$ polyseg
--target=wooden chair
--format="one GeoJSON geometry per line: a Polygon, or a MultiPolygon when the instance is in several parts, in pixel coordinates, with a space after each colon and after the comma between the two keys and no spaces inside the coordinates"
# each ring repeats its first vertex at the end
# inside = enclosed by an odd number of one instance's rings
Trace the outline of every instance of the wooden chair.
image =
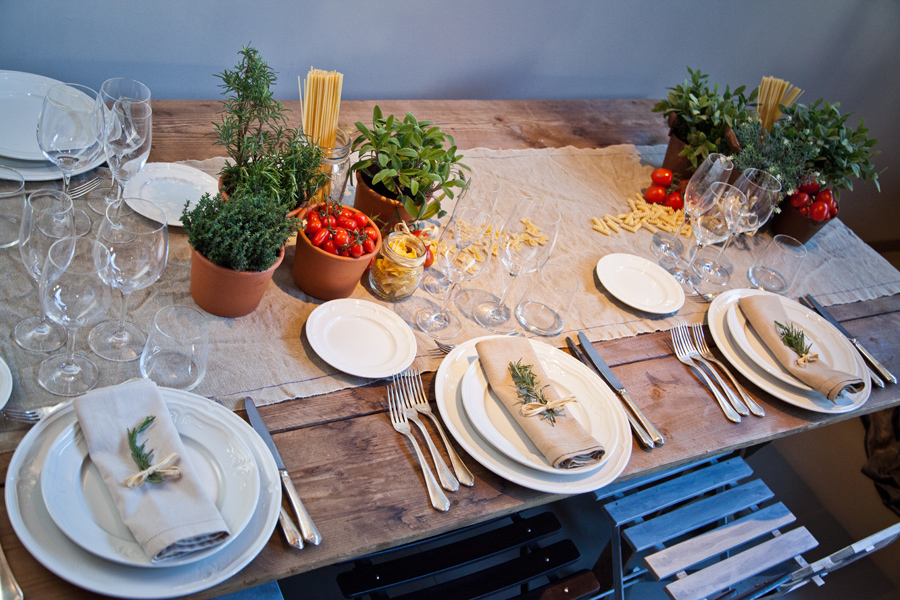
{"type": "Polygon", "coordinates": [[[563,577],[560,570],[576,561],[580,555],[574,544],[568,539],[550,543],[546,540],[560,531],[561,525],[554,515],[548,512],[529,517],[516,515],[439,537],[354,561],[352,569],[337,575],[338,586],[347,598],[422,600],[468,600],[492,596],[520,586],[520,600],[561,600],[593,597],[599,589],[599,584],[589,569],[563,577]],[[536,589],[528,590],[528,584],[549,581],[536,589]],[[435,584],[432,578],[437,575],[448,580],[435,584]]]}

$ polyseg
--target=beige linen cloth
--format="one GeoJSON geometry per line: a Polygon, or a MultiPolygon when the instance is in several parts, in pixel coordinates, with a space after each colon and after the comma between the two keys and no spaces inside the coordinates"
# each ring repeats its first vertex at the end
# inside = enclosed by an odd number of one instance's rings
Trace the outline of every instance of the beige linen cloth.
{"type": "Polygon", "coordinates": [[[508,365],[520,361],[522,365],[531,365],[539,386],[546,386],[545,395],[550,403],[560,399],[538,359],[529,340],[522,338],[494,338],[476,343],[476,349],[490,386],[506,409],[552,466],[559,469],[567,469],[586,466],[600,461],[605,453],[603,446],[587,432],[564,406],[553,424],[539,415],[525,417],[522,410],[522,401],[517,394],[508,365]]]}
{"type": "Polygon", "coordinates": [[[108,388],[94,390],[74,400],[74,409],[89,449],[91,459],[99,470],[123,521],[152,562],[164,562],[220,544],[228,538],[230,533],[216,506],[202,488],[193,470],[182,442],[156,384],[150,381],[140,380],[108,388]],[[134,428],[150,415],[157,417],[154,423],[140,435],[138,443],[146,442],[145,448],[154,452],[154,464],[175,451],[179,457],[177,463],[181,476],[158,483],[146,483],[132,490],[125,485],[125,479],[140,470],[132,459],[126,430],[134,428]]]}
{"type": "Polygon", "coordinates": [[[797,362],[798,356],[794,351],[783,343],[775,321],[790,327],[790,322],[785,312],[780,298],[768,295],[754,295],[739,299],[739,307],[763,342],[782,366],[786,368],[792,375],[829,399],[833,401],[844,392],[854,392],[863,390],[864,383],[858,376],[835,370],[821,360],[810,362],[804,367],[799,366],[797,362]]]}

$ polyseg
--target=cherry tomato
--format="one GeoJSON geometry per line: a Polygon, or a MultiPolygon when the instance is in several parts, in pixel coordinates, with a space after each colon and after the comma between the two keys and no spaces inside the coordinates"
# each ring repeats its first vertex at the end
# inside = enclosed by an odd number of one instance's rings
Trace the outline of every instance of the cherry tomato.
{"type": "Polygon", "coordinates": [[[651,175],[651,179],[654,184],[666,187],[672,183],[673,178],[673,174],[671,170],[662,168],[658,168],[653,171],[651,175]]]}
{"type": "Polygon", "coordinates": [[[664,201],[666,197],[666,191],[665,187],[658,185],[648,187],[644,194],[645,200],[650,203],[660,203],[664,201]]]}
{"type": "Polygon", "coordinates": [[[807,206],[811,203],[809,194],[802,192],[798,192],[790,196],[790,204],[795,208],[799,208],[803,206],[807,206]]]}
{"type": "Polygon", "coordinates": [[[310,240],[315,246],[322,247],[325,242],[330,239],[331,234],[328,230],[324,228],[320,228],[310,240]]]}
{"type": "Polygon", "coordinates": [[[836,203],[829,207],[829,211],[828,218],[831,219],[836,217],[838,213],[838,207],[836,203]]]}
{"type": "Polygon", "coordinates": [[[362,244],[365,254],[373,253],[375,249],[375,241],[371,239],[367,238],[362,244]]]}
{"type": "Polygon", "coordinates": [[[346,217],[349,218],[353,218],[354,214],[354,213],[350,208],[346,207],[342,207],[338,216],[346,217]]]}
{"type": "Polygon", "coordinates": [[[663,202],[663,205],[671,208],[675,210],[683,209],[684,205],[683,199],[680,193],[676,191],[668,194],[666,198],[663,202]]]}
{"type": "Polygon", "coordinates": [[[321,218],[322,225],[326,227],[333,228],[336,226],[336,219],[334,215],[323,215],[321,218]]]}
{"type": "Polygon", "coordinates": [[[354,218],[341,215],[337,219],[337,225],[349,231],[353,231],[357,230],[359,226],[357,222],[354,218]]]}
{"type": "Polygon", "coordinates": [[[374,242],[377,240],[377,232],[375,228],[370,226],[366,226],[364,230],[368,238],[374,242]]]}
{"type": "Polygon", "coordinates": [[[826,189],[819,192],[815,195],[815,201],[823,201],[827,203],[830,203],[834,201],[833,191],[829,189],[826,189]]]}
{"type": "Polygon", "coordinates": [[[334,231],[333,241],[336,248],[342,249],[349,243],[350,239],[349,232],[345,229],[341,227],[337,227],[334,231]]]}
{"type": "Polygon", "coordinates": [[[338,253],[335,247],[333,240],[329,239],[323,243],[321,247],[324,251],[337,255],[338,253]]]}
{"type": "Polygon", "coordinates": [[[816,221],[822,221],[828,218],[829,208],[826,202],[816,200],[809,208],[809,216],[816,221]]]}
{"type": "Polygon", "coordinates": [[[368,224],[368,218],[364,213],[358,212],[353,214],[352,218],[356,221],[358,225],[358,229],[364,229],[368,224]]]}
{"type": "Polygon", "coordinates": [[[805,216],[809,214],[810,207],[808,206],[802,206],[797,209],[799,213],[805,216]]]}
{"type": "Polygon", "coordinates": [[[821,187],[819,183],[813,181],[802,184],[798,187],[799,191],[812,195],[817,193],[821,187]]]}
{"type": "Polygon", "coordinates": [[[429,246],[426,251],[424,265],[425,268],[428,268],[432,266],[434,262],[434,254],[431,247],[429,246]]]}
{"type": "Polygon", "coordinates": [[[364,251],[363,245],[357,243],[350,246],[350,255],[355,258],[359,258],[363,255],[364,251]]]}

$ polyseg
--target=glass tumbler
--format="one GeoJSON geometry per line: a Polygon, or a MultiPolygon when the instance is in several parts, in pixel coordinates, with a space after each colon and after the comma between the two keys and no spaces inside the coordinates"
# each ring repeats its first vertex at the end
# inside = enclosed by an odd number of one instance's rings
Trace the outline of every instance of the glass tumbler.
{"type": "Polygon", "coordinates": [[[752,287],[783,295],[789,291],[798,273],[807,254],[805,246],[796,239],[779,233],[768,245],[753,263],[748,272],[748,277],[752,287]]]}
{"type": "Polygon", "coordinates": [[[527,330],[542,336],[550,336],[560,334],[577,293],[581,288],[581,283],[577,275],[569,269],[558,264],[548,264],[541,269],[516,307],[515,313],[517,321],[527,330]]]}
{"type": "Polygon", "coordinates": [[[21,221],[25,202],[24,179],[20,173],[13,169],[0,166],[0,248],[7,248],[16,245],[19,239],[21,221]]]}
{"type": "Polygon", "coordinates": [[[205,315],[196,309],[185,306],[170,306],[160,309],[156,314],[140,359],[140,371],[142,376],[155,382],[161,386],[184,390],[192,390],[201,382],[206,373],[208,361],[208,337],[209,327],[205,315]]]}

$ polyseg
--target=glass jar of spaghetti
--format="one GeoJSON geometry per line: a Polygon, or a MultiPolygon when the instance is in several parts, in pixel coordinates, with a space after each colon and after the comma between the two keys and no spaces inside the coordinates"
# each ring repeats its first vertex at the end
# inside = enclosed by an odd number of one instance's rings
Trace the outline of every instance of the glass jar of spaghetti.
{"type": "Polygon", "coordinates": [[[394,231],[387,236],[369,272],[369,279],[372,290],[381,298],[391,301],[405,300],[414,293],[423,275],[426,255],[426,246],[420,238],[405,231],[394,231]]]}

